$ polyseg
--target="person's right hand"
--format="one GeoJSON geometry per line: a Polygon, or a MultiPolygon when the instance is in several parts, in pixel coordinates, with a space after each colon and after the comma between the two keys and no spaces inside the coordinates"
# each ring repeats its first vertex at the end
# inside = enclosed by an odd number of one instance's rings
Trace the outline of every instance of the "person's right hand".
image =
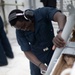
{"type": "Polygon", "coordinates": [[[56,35],[57,36],[53,38],[53,43],[54,45],[53,48],[54,46],[59,48],[64,47],[66,43],[65,42],[61,36],[61,33],[60,33],[56,35]]]}

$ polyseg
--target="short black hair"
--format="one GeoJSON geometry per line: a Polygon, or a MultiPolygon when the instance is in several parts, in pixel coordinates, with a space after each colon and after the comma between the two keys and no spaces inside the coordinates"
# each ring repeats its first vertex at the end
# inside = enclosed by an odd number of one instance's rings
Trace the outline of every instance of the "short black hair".
{"type": "Polygon", "coordinates": [[[24,20],[24,16],[20,16],[12,20],[10,20],[10,16],[14,13],[17,13],[15,14],[19,13],[23,13],[23,11],[19,9],[15,9],[13,10],[9,13],[8,18],[10,25],[13,26],[15,25],[17,21],[23,21],[24,20]]]}

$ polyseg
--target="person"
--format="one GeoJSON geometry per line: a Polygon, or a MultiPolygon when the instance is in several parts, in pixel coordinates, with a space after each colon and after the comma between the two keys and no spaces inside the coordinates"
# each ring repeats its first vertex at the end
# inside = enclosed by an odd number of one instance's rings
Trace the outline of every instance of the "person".
{"type": "Polygon", "coordinates": [[[44,7],[52,7],[56,8],[57,2],[56,0],[40,0],[40,2],[42,2],[44,7]]]}
{"type": "Polygon", "coordinates": [[[8,39],[4,30],[4,26],[3,21],[0,15],[0,66],[4,66],[8,64],[7,58],[8,57],[9,58],[13,58],[14,57],[11,46],[8,39]],[[6,56],[7,56],[7,57],[6,57],[6,56]]]}
{"type": "Polygon", "coordinates": [[[46,7],[41,7],[43,8],[39,8],[34,10],[28,9],[24,11],[23,11],[19,9],[14,9],[9,13],[8,18],[10,25],[15,27],[16,28],[16,32],[17,40],[22,50],[26,56],[30,61],[30,67],[31,75],[43,75],[40,72],[40,70],[45,71],[47,70],[47,67],[50,61],[53,54],[54,50],[52,50],[53,44],[54,42],[55,46],[59,47],[63,47],[65,44],[65,42],[60,36],[65,24],[66,20],[66,16],[63,14],[58,10],[54,8],[46,7]],[[58,32],[60,34],[55,37],[54,36],[54,31],[51,21],[59,22],[58,23],[58,25],[60,29],[58,32]],[[52,41],[53,39],[53,43],[52,41]]]}

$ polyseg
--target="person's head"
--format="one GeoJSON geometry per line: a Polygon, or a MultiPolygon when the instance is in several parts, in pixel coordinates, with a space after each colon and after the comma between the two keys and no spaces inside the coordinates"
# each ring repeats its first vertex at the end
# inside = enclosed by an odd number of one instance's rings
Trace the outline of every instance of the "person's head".
{"type": "Polygon", "coordinates": [[[31,30],[34,18],[34,16],[33,11],[29,9],[24,11],[23,13],[23,11],[18,9],[15,9],[10,12],[8,17],[10,25],[13,26],[18,29],[25,30],[31,30]]]}

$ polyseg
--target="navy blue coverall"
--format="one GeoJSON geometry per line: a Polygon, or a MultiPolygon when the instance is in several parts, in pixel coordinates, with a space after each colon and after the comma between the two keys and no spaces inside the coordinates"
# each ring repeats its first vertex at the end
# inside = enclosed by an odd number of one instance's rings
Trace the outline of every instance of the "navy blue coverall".
{"type": "MultiPolygon", "coordinates": [[[[51,22],[53,19],[54,14],[58,11],[59,10],[57,10],[53,8],[47,7],[42,7],[44,8],[39,8],[35,10],[34,11],[34,17],[35,21],[34,19],[35,23],[35,26],[34,24],[35,28],[35,31],[34,32],[30,31],[25,31],[16,29],[17,40],[22,50],[22,51],[26,52],[24,51],[30,51],[28,50],[32,51],[32,52],[42,63],[46,63],[48,65],[52,56],[52,55],[54,51],[52,49],[53,44],[52,41],[54,36],[54,32],[52,24],[52,22],[51,22]]],[[[31,75],[41,75],[40,70],[37,66],[30,62],[31,75]]]]}

